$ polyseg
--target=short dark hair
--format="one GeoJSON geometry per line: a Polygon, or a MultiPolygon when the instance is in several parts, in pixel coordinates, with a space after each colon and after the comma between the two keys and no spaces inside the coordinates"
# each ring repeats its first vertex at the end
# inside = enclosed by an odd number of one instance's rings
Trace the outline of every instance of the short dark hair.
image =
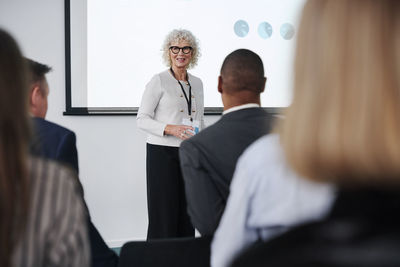
{"type": "Polygon", "coordinates": [[[255,93],[261,93],[263,89],[264,83],[264,70],[263,63],[260,57],[255,53],[250,50],[246,49],[238,49],[229,54],[225,59],[222,65],[221,70],[221,75],[226,83],[228,82],[227,90],[231,92],[248,90],[246,91],[252,91],[255,93]]]}
{"type": "Polygon", "coordinates": [[[52,70],[52,68],[46,65],[35,61],[28,58],[26,58],[27,63],[31,78],[33,82],[38,82],[44,79],[46,74],[52,70]]]}

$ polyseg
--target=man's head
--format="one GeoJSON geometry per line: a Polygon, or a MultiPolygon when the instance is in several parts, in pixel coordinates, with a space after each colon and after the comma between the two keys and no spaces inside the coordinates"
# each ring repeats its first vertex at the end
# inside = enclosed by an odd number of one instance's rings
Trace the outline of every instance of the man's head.
{"type": "Polygon", "coordinates": [[[225,110],[231,107],[248,103],[256,103],[260,104],[260,95],[265,89],[266,78],[264,76],[264,70],[262,61],[260,57],[252,51],[245,49],[239,49],[229,54],[225,59],[222,65],[218,83],[218,90],[221,94],[225,110]]]}
{"type": "Polygon", "coordinates": [[[30,110],[33,116],[41,118],[45,118],[47,112],[48,104],[47,98],[49,93],[49,89],[47,81],[45,76],[51,69],[49,66],[36,62],[30,59],[26,59],[29,71],[30,77],[30,110]]]}

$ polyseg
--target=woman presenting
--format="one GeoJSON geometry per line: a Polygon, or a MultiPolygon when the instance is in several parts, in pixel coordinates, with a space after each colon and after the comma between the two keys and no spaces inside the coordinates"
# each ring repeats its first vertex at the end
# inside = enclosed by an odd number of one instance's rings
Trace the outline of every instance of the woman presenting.
{"type": "Polygon", "coordinates": [[[199,55],[199,49],[197,40],[191,32],[186,30],[174,30],[166,36],[163,47],[163,60],[169,68],[161,73],[155,75],[146,86],[138,113],[137,118],[138,127],[147,132],[147,155],[146,162],[148,214],[149,224],[148,228],[147,239],[168,238],[175,237],[194,236],[194,230],[186,210],[186,201],[183,180],[180,168],[178,149],[182,141],[192,136],[204,127],[203,85],[200,79],[187,72],[187,69],[196,66],[199,55]]]}

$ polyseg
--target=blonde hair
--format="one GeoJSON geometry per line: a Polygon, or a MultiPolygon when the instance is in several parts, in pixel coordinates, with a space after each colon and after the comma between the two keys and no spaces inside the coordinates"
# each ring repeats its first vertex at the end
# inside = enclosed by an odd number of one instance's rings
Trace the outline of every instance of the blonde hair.
{"type": "Polygon", "coordinates": [[[175,42],[187,41],[190,45],[192,48],[192,57],[190,62],[188,66],[188,69],[195,67],[201,54],[200,53],[199,43],[197,39],[190,31],[182,29],[174,29],[167,35],[164,41],[162,49],[163,53],[162,57],[164,62],[166,66],[171,67],[172,63],[170,58],[169,49],[172,43],[175,42]]]}
{"type": "Polygon", "coordinates": [[[288,162],[298,173],[313,180],[349,184],[389,183],[400,182],[400,0],[309,0],[305,6],[298,35],[295,67],[294,98],[292,105],[287,110],[286,118],[280,128],[281,140],[288,162]]]}

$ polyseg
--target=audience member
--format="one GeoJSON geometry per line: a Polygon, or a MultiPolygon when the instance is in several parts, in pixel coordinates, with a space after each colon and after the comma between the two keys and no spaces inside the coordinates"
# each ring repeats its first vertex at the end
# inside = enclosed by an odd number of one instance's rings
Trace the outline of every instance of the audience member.
{"type": "Polygon", "coordinates": [[[51,69],[49,66],[27,59],[28,68],[30,73],[30,111],[33,116],[33,124],[34,132],[31,144],[31,152],[36,155],[56,160],[62,163],[68,164],[78,172],[79,172],[77,151],[76,146],[76,138],[75,133],[61,126],[49,121],[45,120],[48,108],[48,102],[49,88],[47,80],[45,76],[51,69]]]}
{"type": "Polygon", "coordinates": [[[180,148],[181,167],[183,174],[188,205],[188,211],[194,226],[202,235],[213,235],[218,225],[226,204],[229,193],[229,188],[237,160],[244,150],[254,141],[270,131],[273,117],[260,107],[260,95],[264,90],[266,82],[262,60],[258,55],[248,49],[240,49],[233,52],[226,57],[223,63],[218,81],[218,90],[221,95],[224,108],[223,115],[220,120],[193,137],[183,142],[180,148]]]}
{"type": "Polygon", "coordinates": [[[88,266],[90,252],[86,224],[87,217],[80,190],[75,173],[55,163],[29,156],[28,149],[30,127],[27,90],[28,86],[26,64],[14,39],[7,33],[0,29],[0,199],[0,266],[19,266],[23,267],[32,266],[88,266]]]}
{"type": "Polygon", "coordinates": [[[304,9],[298,36],[294,97],[293,102],[280,129],[281,142],[287,161],[296,172],[309,180],[337,184],[338,196],[328,216],[322,221],[302,225],[271,241],[254,247],[243,254],[231,266],[400,266],[400,230],[400,128],[400,2],[396,0],[365,0],[361,1],[309,0],[304,9]]]}
{"type": "Polygon", "coordinates": [[[270,134],[259,139],[248,148],[239,159],[231,186],[227,206],[213,240],[211,254],[211,266],[216,267],[228,266],[234,257],[242,251],[255,243],[267,240],[286,231],[291,227],[308,220],[319,220],[326,214],[330,207],[334,197],[334,190],[330,185],[318,184],[301,179],[293,172],[287,164],[279,140],[279,134],[270,134]]]}
{"type": "MultiPolygon", "coordinates": [[[[27,59],[28,67],[30,74],[30,111],[33,116],[33,137],[31,143],[31,152],[35,155],[58,161],[58,162],[67,164],[78,172],[78,156],[76,146],[76,138],[75,133],[55,123],[45,120],[46,112],[47,114],[49,87],[45,75],[52,69],[46,65],[27,59]]],[[[108,267],[117,266],[118,261],[118,257],[113,251],[108,248],[100,234],[89,217],[88,221],[88,225],[91,249],[91,267],[108,267]]]]}

